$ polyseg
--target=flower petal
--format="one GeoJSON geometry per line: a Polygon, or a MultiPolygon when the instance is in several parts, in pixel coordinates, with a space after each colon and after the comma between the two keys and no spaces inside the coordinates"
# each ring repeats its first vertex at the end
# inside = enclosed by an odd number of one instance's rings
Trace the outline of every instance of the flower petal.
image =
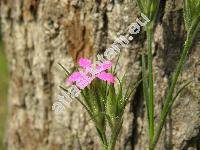
{"type": "Polygon", "coordinates": [[[83,78],[81,78],[77,81],[76,82],[77,87],[80,87],[78,88],[83,89],[88,86],[91,82],[92,81],[88,81],[83,78]]]}
{"type": "Polygon", "coordinates": [[[84,72],[80,72],[80,76],[82,76],[77,80],[76,81],[76,85],[81,89],[83,89],[91,83],[94,78],[91,78],[87,76],[84,72]]]}
{"type": "Polygon", "coordinates": [[[110,73],[102,72],[98,74],[95,76],[102,80],[107,81],[109,83],[114,83],[115,79],[113,75],[110,73]]]}
{"type": "Polygon", "coordinates": [[[112,62],[110,61],[106,61],[100,64],[100,65],[96,67],[96,72],[99,73],[106,70],[111,68],[112,66],[112,62]]]}
{"type": "Polygon", "coordinates": [[[81,78],[81,73],[79,72],[75,72],[73,73],[68,77],[67,81],[68,83],[72,83],[80,78],[81,78]]]}
{"type": "Polygon", "coordinates": [[[80,58],[78,63],[79,63],[80,66],[84,68],[91,67],[91,63],[92,64],[90,60],[85,58],[80,58]]]}

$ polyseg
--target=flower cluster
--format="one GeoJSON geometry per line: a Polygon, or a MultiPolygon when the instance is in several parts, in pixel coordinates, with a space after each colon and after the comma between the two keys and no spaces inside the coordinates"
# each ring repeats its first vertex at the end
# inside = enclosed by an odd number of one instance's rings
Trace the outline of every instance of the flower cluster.
{"type": "Polygon", "coordinates": [[[67,93],[63,91],[62,91],[61,95],[58,96],[59,101],[55,102],[52,107],[52,111],[53,110],[57,113],[61,112],[64,108],[64,107],[62,104],[62,103],[67,106],[68,103],[72,101],[74,100],[72,99],[78,97],[81,91],[79,90],[82,90],[90,84],[96,78],[101,79],[99,80],[108,81],[106,82],[110,84],[115,82],[115,78],[111,73],[105,72],[112,67],[112,62],[110,61],[103,61],[100,63],[96,64],[93,66],[91,61],[88,59],[84,58],[80,58],[78,62],[79,65],[82,69],[73,73],[68,77],[66,82],[72,85],[67,89],[67,93]],[[69,92],[69,96],[68,94],[69,92]]]}
{"type": "Polygon", "coordinates": [[[114,83],[114,77],[111,73],[107,73],[106,70],[110,69],[112,67],[112,63],[110,61],[106,61],[100,64],[101,65],[96,64],[98,65],[95,64],[95,67],[92,67],[92,64],[90,60],[84,58],[80,58],[78,64],[79,62],[80,67],[84,68],[83,69],[82,71],[74,72],[67,80],[67,82],[71,84],[75,82],[77,87],[81,89],[83,89],[87,86],[96,78],[98,78],[109,83],[114,83]]]}

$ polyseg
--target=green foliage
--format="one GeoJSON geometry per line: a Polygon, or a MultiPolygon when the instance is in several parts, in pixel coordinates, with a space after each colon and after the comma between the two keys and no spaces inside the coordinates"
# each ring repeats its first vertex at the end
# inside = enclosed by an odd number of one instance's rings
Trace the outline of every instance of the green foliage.
{"type": "Polygon", "coordinates": [[[108,84],[103,81],[96,79],[94,80],[90,86],[86,88],[82,91],[83,101],[84,102],[95,125],[99,134],[99,136],[104,146],[111,150],[112,149],[114,149],[114,146],[121,128],[123,120],[123,115],[125,108],[126,105],[133,92],[131,89],[133,89],[136,87],[130,87],[126,88],[125,81],[125,75],[121,80],[121,82],[118,78],[119,85],[108,84]],[[106,133],[106,125],[108,124],[111,131],[111,136],[109,141],[106,139],[108,139],[106,133]]]}
{"type": "Polygon", "coordinates": [[[180,93],[186,86],[190,84],[190,81],[183,86],[174,96],[174,92],[177,82],[177,81],[182,70],[188,54],[189,50],[190,50],[198,31],[199,31],[200,23],[200,0],[185,0],[184,3],[184,9],[185,25],[187,32],[187,36],[182,53],[178,64],[173,74],[170,86],[167,92],[167,96],[166,96],[162,112],[161,113],[158,125],[156,134],[154,137],[152,143],[151,141],[150,149],[154,149],[157,143],[163,127],[165,123],[167,115],[172,106],[173,103],[176,99],[180,93]]]}
{"type": "Polygon", "coordinates": [[[159,6],[160,2],[160,0],[137,0],[138,5],[142,13],[146,15],[151,21],[150,23],[152,23],[152,27],[154,22],[155,22],[159,6]]]}
{"type": "Polygon", "coordinates": [[[153,60],[152,52],[153,32],[159,7],[160,1],[161,0],[137,0],[138,5],[142,13],[146,15],[149,19],[150,21],[147,25],[146,29],[147,43],[147,67],[146,65],[145,54],[145,50],[143,50],[142,57],[142,72],[143,86],[143,90],[144,98],[146,102],[147,110],[148,121],[149,131],[149,141],[150,143],[153,139],[154,133],[154,88],[153,73],[152,58],[153,60]]]}
{"type": "Polygon", "coordinates": [[[186,83],[176,94],[174,94],[175,86],[176,88],[177,81],[187,57],[188,52],[190,49],[195,37],[196,37],[196,33],[199,31],[200,23],[200,0],[184,0],[184,13],[185,25],[187,32],[187,38],[185,42],[183,51],[180,58],[179,62],[174,73],[173,74],[172,78],[171,83],[167,92],[167,95],[165,99],[163,108],[161,112],[160,118],[158,124],[155,134],[154,133],[154,88],[152,60],[152,48],[153,36],[154,26],[156,19],[157,14],[159,7],[160,0],[137,0],[139,6],[142,13],[149,17],[150,21],[150,22],[147,26],[146,35],[147,33],[147,51],[148,49],[147,58],[147,65],[146,67],[145,51],[143,51],[142,58],[142,70],[143,86],[143,90],[144,98],[146,102],[147,106],[147,110],[149,129],[149,149],[152,150],[154,149],[158,141],[168,113],[171,108],[173,103],[183,89],[191,83],[191,82],[186,83]],[[148,69],[148,74],[147,72],[148,69]]]}
{"type": "Polygon", "coordinates": [[[200,14],[200,0],[184,0],[184,13],[185,25],[187,32],[191,26],[192,22],[196,19],[199,18],[200,14]]]}

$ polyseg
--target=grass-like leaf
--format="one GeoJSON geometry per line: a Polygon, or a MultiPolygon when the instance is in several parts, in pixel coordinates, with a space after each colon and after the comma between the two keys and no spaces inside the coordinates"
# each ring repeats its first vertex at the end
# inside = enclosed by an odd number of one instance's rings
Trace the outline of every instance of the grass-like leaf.
{"type": "Polygon", "coordinates": [[[146,15],[149,19],[150,21],[146,26],[147,45],[148,58],[147,61],[147,68],[146,68],[145,58],[145,53],[143,50],[142,59],[142,70],[143,86],[143,90],[144,98],[146,102],[147,110],[148,121],[149,131],[149,142],[151,142],[153,138],[154,134],[154,90],[153,71],[153,67],[152,62],[153,58],[152,49],[153,36],[154,26],[155,24],[158,11],[160,2],[160,0],[137,0],[138,6],[139,6],[142,13],[146,15]],[[149,71],[148,72],[148,77],[147,79],[146,72],[147,72],[146,69],[149,71]]]}

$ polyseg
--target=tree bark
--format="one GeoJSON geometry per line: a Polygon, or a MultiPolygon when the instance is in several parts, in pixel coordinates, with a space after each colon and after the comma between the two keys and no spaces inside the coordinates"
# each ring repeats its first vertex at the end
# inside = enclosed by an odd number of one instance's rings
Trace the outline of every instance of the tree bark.
{"type": "MultiPolygon", "coordinates": [[[[90,57],[102,52],[112,44],[116,38],[118,33],[122,34],[127,33],[128,26],[135,21],[140,14],[137,6],[136,1],[124,0],[113,0],[109,1],[101,0],[70,0],[1,0],[1,23],[8,61],[10,73],[9,93],[8,97],[9,105],[9,116],[7,129],[6,144],[7,149],[12,150],[44,150],[48,149],[53,150],[77,150],[81,149],[86,150],[100,150],[102,149],[94,127],[88,115],[81,105],[77,101],[73,101],[61,115],[56,115],[51,108],[53,103],[57,101],[57,97],[59,93],[59,85],[65,85],[65,73],[58,65],[59,62],[69,69],[73,67],[74,62],[80,57],[90,57]]],[[[192,84],[183,91],[174,104],[163,132],[156,149],[161,150],[196,150],[200,149],[200,74],[200,50],[196,41],[189,56],[182,74],[178,83],[177,90],[187,80],[193,79],[192,84]]],[[[155,86],[155,120],[158,121],[159,115],[170,79],[171,74],[175,68],[181,52],[185,37],[185,32],[183,20],[182,0],[161,1],[160,10],[154,36],[154,56],[153,63],[155,86]]],[[[127,106],[124,118],[123,128],[118,139],[116,150],[144,150],[148,149],[147,130],[147,121],[145,104],[142,96],[141,85],[139,85],[133,98],[131,103],[127,106]]],[[[140,54],[145,45],[146,40],[144,31],[141,31],[126,48],[122,48],[118,72],[123,72],[128,68],[130,79],[137,81],[141,75],[141,65],[140,54]]]]}

